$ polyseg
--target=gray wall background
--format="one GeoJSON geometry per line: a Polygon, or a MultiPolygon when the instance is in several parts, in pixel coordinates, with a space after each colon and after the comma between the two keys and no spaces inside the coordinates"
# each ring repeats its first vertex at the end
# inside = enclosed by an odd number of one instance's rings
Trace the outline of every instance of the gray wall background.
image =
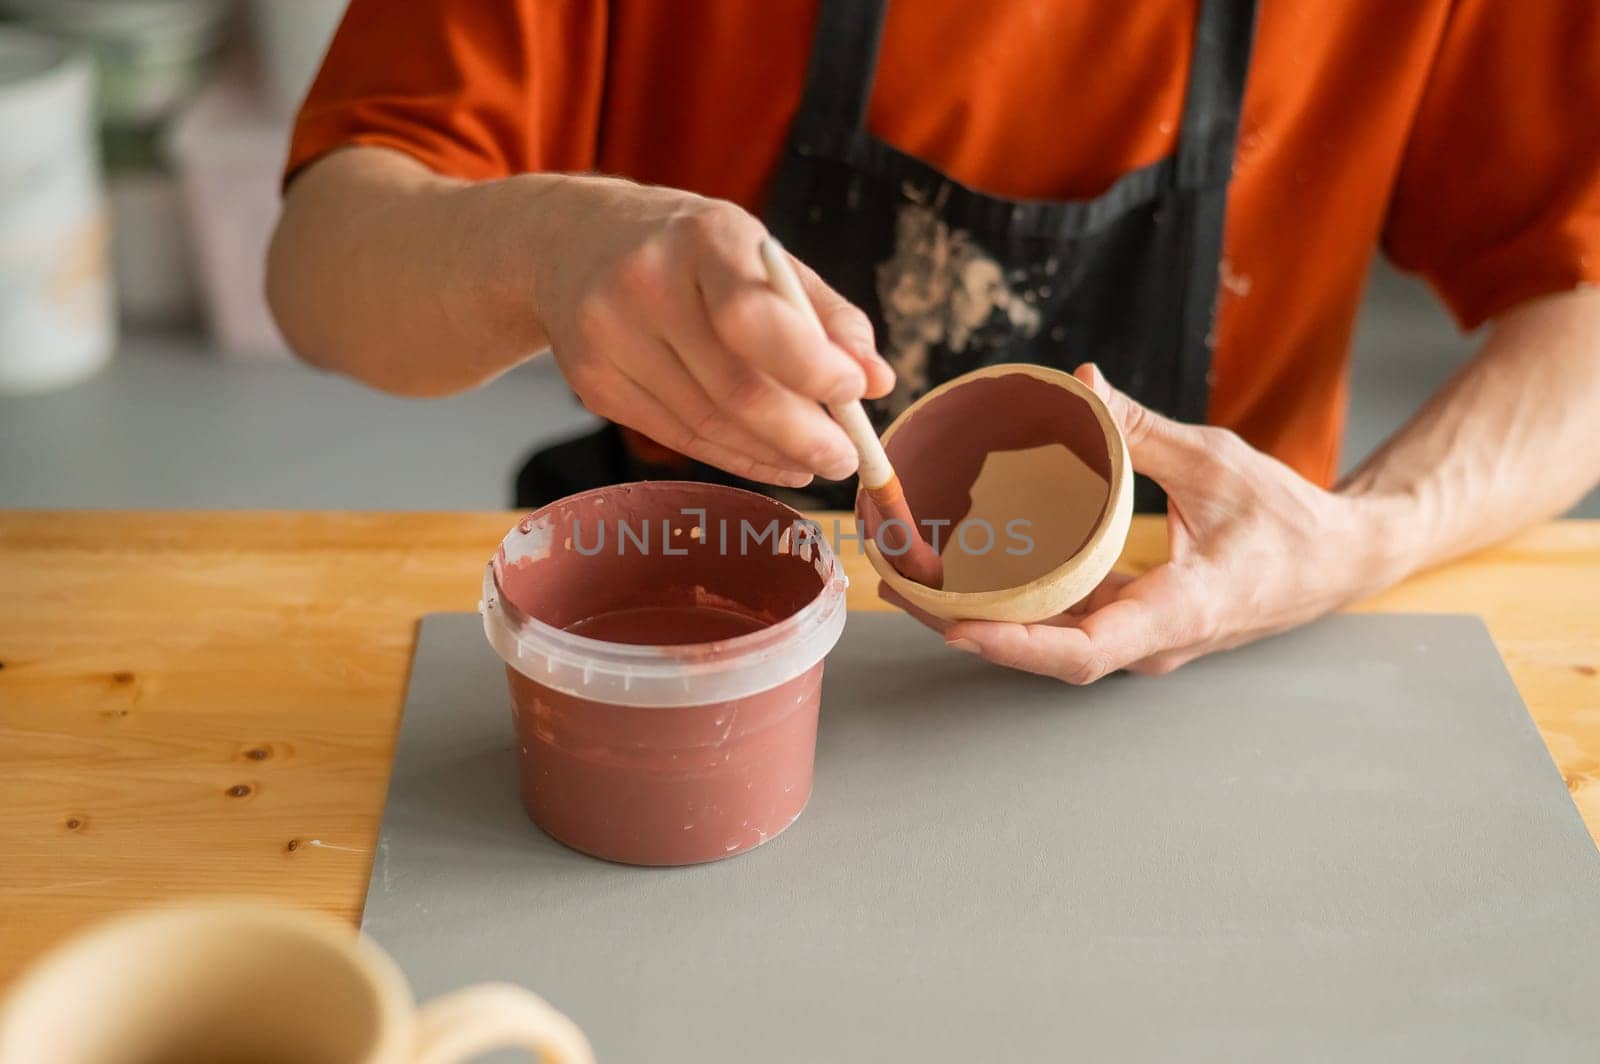
{"type": "MultiPolygon", "coordinates": [[[[106,373],[67,391],[39,396],[0,398],[0,508],[225,508],[403,510],[497,509],[507,507],[513,471],[533,444],[577,431],[591,423],[547,359],[527,365],[476,393],[440,400],[400,400],[296,364],[231,364],[211,356],[203,339],[176,334],[130,336],[106,373]]],[[[1351,413],[1343,458],[1348,468],[1384,439],[1467,357],[1473,346],[1421,284],[1379,265],[1371,279],[1355,342],[1351,413]]],[[[1600,517],[1600,492],[1594,492],[1574,513],[1600,517]]]]}

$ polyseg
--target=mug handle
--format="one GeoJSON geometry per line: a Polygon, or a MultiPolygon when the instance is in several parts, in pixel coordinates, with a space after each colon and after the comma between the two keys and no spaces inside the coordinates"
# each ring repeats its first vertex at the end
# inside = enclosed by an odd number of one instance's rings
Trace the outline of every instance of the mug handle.
{"type": "Polygon", "coordinates": [[[579,1027],[537,995],[521,987],[501,982],[471,987],[436,998],[420,1008],[413,1064],[459,1064],[493,1048],[519,1048],[536,1051],[540,1064],[594,1064],[593,1050],[579,1027]]]}

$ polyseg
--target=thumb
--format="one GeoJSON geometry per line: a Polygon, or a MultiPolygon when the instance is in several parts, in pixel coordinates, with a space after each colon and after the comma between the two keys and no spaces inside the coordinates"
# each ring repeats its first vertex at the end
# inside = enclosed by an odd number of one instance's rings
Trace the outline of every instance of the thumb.
{"type": "Polygon", "coordinates": [[[1075,377],[1091,388],[1106,405],[1122,432],[1135,471],[1150,477],[1170,493],[1190,478],[1196,470],[1210,463],[1213,459],[1202,427],[1176,421],[1154,412],[1113,387],[1093,363],[1084,363],[1075,370],[1075,377]]]}
{"type": "Polygon", "coordinates": [[[858,362],[865,374],[867,385],[865,395],[869,398],[877,398],[887,394],[893,389],[895,377],[893,369],[877,352],[873,328],[867,314],[833,289],[810,267],[791,255],[791,260],[829,338],[858,362]]]}

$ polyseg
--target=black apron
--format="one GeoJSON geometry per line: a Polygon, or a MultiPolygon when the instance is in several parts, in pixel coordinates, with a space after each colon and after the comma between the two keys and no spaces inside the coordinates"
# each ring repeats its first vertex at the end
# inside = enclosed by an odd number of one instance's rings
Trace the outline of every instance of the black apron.
{"type": "MultiPolygon", "coordinates": [[[[1113,383],[1150,408],[1184,421],[1205,420],[1225,207],[1254,28],[1255,0],[1202,0],[1175,154],[1124,175],[1096,199],[1068,201],[1015,201],[984,195],[872,136],[865,127],[888,0],[822,0],[805,91],[763,216],[770,232],[873,320],[880,349],[897,372],[895,393],[866,405],[879,429],[927,389],[970,370],[1003,362],[1028,362],[1069,370],[1093,360],[1113,383]]],[[[536,455],[518,481],[518,506],[531,507],[558,498],[531,481],[547,481],[549,451],[536,455]]],[[[625,461],[614,480],[668,476],[742,483],[700,464],[656,471],[625,461]]],[[[808,491],[812,506],[847,509],[853,505],[854,483],[817,482],[808,491]]],[[[1140,477],[1135,502],[1142,512],[1165,508],[1159,488],[1140,477]]],[[[1049,101],[1039,112],[1070,122],[1071,101],[1049,101]]],[[[610,427],[590,439],[593,447],[617,449],[617,433],[610,427]]]]}

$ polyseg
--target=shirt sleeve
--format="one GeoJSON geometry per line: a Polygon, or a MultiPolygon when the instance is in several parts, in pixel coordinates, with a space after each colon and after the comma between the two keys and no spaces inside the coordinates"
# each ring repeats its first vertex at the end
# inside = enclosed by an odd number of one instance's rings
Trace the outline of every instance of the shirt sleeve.
{"type": "Polygon", "coordinates": [[[1398,175],[1384,234],[1384,248],[1397,266],[1422,274],[1442,296],[1463,328],[1470,329],[1528,299],[1600,281],[1600,3],[1588,0],[1459,0],[1452,7],[1398,175]]]}
{"type": "Polygon", "coordinates": [[[552,2],[545,0],[352,0],[295,123],[284,180],[332,149],[353,144],[385,146],[409,154],[440,174],[470,179],[491,179],[536,170],[580,170],[593,168],[604,77],[607,5],[600,2],[552,2]]]}

